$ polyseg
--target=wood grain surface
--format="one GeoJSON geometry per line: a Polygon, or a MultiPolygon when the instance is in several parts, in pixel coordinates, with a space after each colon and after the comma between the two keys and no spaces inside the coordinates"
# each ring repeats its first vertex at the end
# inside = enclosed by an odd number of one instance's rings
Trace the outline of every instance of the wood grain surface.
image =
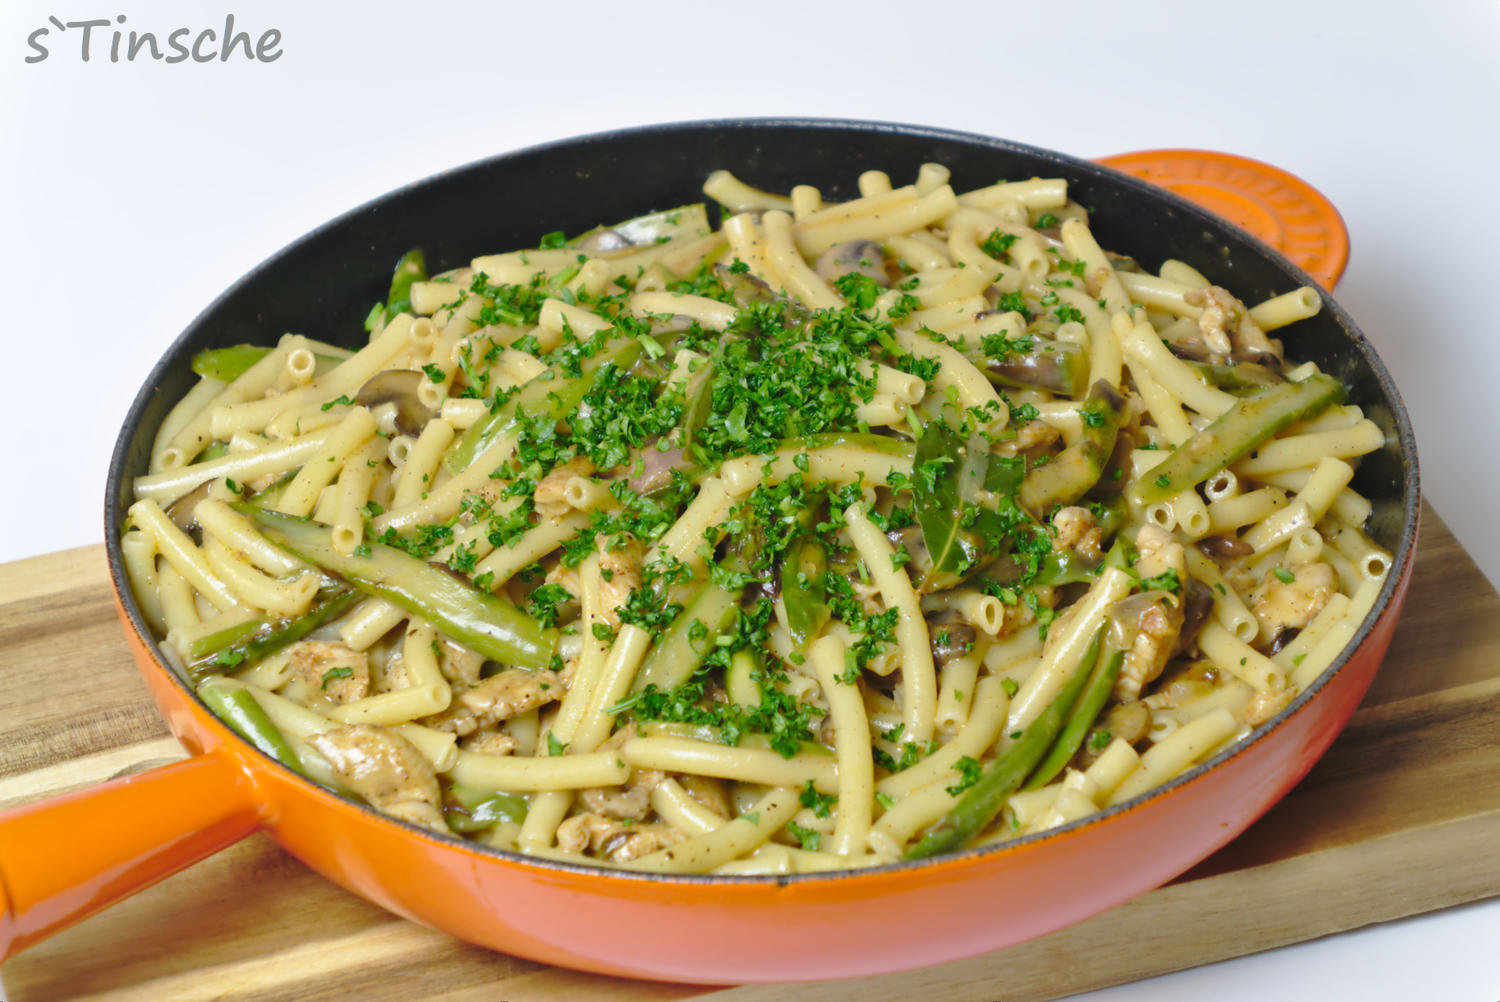
{"type": "MultiPolygon", "coordinates": [[[[1052,999],[1500,894],[1500,600],[1436,515],[1427,510],[1408,604],[1386,663],[1350,726],[1305,781],[1239,839],[1176,881],[1096,918],[1028,944],[948,965],[878,978],[796,986],[798,999],[1052,999]]],[[[787,986],[706,987],[627,981],[563,970],[489,952],[394,917],[316,876],[260,834],[9,960],[0,971],[11,1002],[83,998],[162,1000],[417,999],[769,1001],[788,997],[787,986]]],[[[102,545],[0,566],[0,810],[182,757],[136,673],[113,610],[102,545]]]]}

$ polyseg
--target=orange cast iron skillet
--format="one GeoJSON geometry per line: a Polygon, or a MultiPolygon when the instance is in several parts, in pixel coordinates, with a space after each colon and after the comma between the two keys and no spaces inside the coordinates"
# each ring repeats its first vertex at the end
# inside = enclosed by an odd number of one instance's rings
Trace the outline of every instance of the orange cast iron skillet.
{"type": "MultiPolygon", "coordinates": [[[[641,875],[528,859],[419,830],[328,792],[265,757],[220,724],[165,665],[125,584],[118,542],[132,479],[144,471],[154,427],[190,384],[189,357],[204,347],[269,340],[287,330],[352,344],[399,254],[420,245],[436,270],[464,264],[474,255],[530,245],[551,230],[573,231],[700,199],[699,185],[712,168],[724,167],[772,191],[812,182],[832,198],[849,197],[859,172],[874,167],[908,179],[925,160],[947,163],[960,190],[1003,178],[1064,175],[1075,198],[1091,209],[1099,241],[1154,268],[1170,255],[1187,261],[1249,302],[1311,282],[1308,274],[1231,224],[1158,187],[1099,165],[986,137],[899,125],[843,121],[751,120],[652,126],[536,147],[443,174],[365,205],[303,238],[257,268],[210,306],[168,350],[132,406],[110,467],[106,536],[119,610],[143,674],[171,729],[194,755],[184,761],[0,816],[0,958],[264,828],[289,852],[329,878],[398,914],[501,952],[608,974],[696,982],[796,980],[866,975],[953,960],[1021,942],[1098,913],[1172,878],[1240,833],[1305,774],[1354,711],[1389,644],[1411,568],[1419,502],[1412,430],[1388,374],[1346,314],[1332,301],[1288,338],[1292,356],[1313,359],[1350,385],[1352,398],[1387,431],[1389,445],[1363,462],[1355,486],[1376,502],[1371,533],[1395,554],[1394,567],[1377,606],[1335,668],[1248,741],[1159,790],[1052,832],[981,850],[858,872],[756,878],[641,875]]],[[[1342,224],[1314,191],[1264,165],[1211,155],[1151,154],[1124,165],[1214,204],[1298,252],[1330,284],[1343,263],[1342,224]]]]}

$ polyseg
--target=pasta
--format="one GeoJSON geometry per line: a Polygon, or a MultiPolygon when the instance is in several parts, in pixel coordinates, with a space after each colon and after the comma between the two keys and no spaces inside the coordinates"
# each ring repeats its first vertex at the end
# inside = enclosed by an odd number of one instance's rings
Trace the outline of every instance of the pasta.
{"type": "Polygon", "coordinates": [[[719,170],[703,186],[730,213],[716,233],[703,205],[685,206],[428,274],[420,251],[406,255],[353,353],[287,334],[273,347],[210,350],[199,361],[204,376],[159,431],[122,540],[131,583],[170,660],[215,705],[259,707],[228,722],[284,763],[409,824],[533,856],[665,872],[792,873],[871,865],[994,843],[1068,823],[1170,781],[1271,718],[1332,663],[1371,607],[1392,560],[1360,527],[1371,505],[1349,487],[1361,456],[1384,446],[1383,433],[1316,366],[1287,364],[1280,340],[1321,305],[1314,290],[1294,289],[1250,307],[1178,260],[1152,274],[1101,247],[1061,179],[1028,179],[957,192],[946,167],[926,164],[909,185],[868,170],[847,202],[805,184],[776,195],[719,170]]]}

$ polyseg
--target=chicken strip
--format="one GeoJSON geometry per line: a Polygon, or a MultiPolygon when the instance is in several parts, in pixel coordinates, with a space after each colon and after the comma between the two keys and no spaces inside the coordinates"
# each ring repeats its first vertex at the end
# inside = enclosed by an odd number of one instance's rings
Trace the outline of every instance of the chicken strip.
{"type": "Polygon", "coordinates": [[[400,735],[383,727],[356,723],[314,735],[307,742],[328,761],[341,783],[384,813],[435,832],[447,834],[449,829],[443,817],[438,782],[432,763],[413,745],[400,735]]]}

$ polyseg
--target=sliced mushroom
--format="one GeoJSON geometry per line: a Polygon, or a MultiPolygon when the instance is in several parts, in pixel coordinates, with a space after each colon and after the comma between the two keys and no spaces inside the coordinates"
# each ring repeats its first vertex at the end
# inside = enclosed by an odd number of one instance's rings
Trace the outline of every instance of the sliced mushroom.
{"type": "Polygon", "coordinates": [[[631,247],[632,243],[625,235],[614,229],[599,229],[590,233],[581,240],[578,245],[578,250],[585,253],[598,254],[621,250],[631,247]]]}
{"type": "Polygon", "coordinates": [[[215,481],[209,479],[180,498],[166,509],[165,515],[180,529],[194,538],[194,542],[201,542],[201,529],[196,517],[196,506],[210,496],[210,491],[215,481]]]}
{"type": "Polygon", "coordinates": [[[653,336],[660,337],[680,334],[690,329],[695,322],[693,318],[684,314],[656,315],[651,319],[650,332],[653,336]]]}
{"type": "Polygon", "coordinates": [[[977,630],[951,609],[927,617],[930,643],[933,660],[939,667],[965,656],[972,650],[978,635],[977,630]]]}
{"type": "Polygon", "coordinates": [[[1206,622],[1213,609],[1213,591],[1210,586],[1195,578],[1189,577],[1183,586],[1183,623],[1171,657],[1175,658],[1195,649],[1198,634],[1206,622]]]}
{"type": "Polygon", "coordinates": [[[1278,631],[1267,653],[1274,655],[1278,653],[1294,640],[1301,633],[1301,629],[1296,627],[1288,627],[1278,631]]]}
{"type": "Polygon", "coordinates": [[[1195,544],[1203,554],[1216,561],[1223,561],[1251,555],[1254,551],[1252,546],[1237,538],[1227,536],[1218,535],[1201,538],[1195,544]]]}
{"type": "MultiPolygon", "coordinates": [[[[638,472],[632,472],[626,483],[630,489],[640,495],[648,496],[664,489],[671,484],[673,470],[687,468],[683,450],[679,447],[663,450],[653,446],[646,446],[637,453],[641,465],[638,472]]],[[[628,469],[635,471],[636,467],[633,462],[628,469]]]]}
{"type": "Polygon", "coordinates": [[[874,241],[864,239],[850,241],[835,245],[824,252],[816,262],[815,271],[819,277],[830,283],[846,274],[855,273],[868,277],[882,287],[889,287],[890,279],[887,273],[882,248],[874,241]]]}
{"type": "Polygon", "coordinates": [[[912,581],[917,583],[919,592],[925,593],[942,588],[951,587],[958,582],[946,578],[937,582],[928,582],[933,567],[931,554],[926,544],[922,531],[918,526],[913,525],[889,531],[887,537],[898,554],[903,551],[909,556],[905,568],[912,581]]]}
{"type": "Polygon", "coordinates": [[[419,435],[427,423],[436,416],[435,412],[422,403],[418,396],[418,389],[425,374],[412,370],[388,370],[376,374],[364,383],[355,397],[355,404],[373,409],[384,404],[393,404],[395,408],[395,424],[400,433],[413,436],[419,435]]]}

